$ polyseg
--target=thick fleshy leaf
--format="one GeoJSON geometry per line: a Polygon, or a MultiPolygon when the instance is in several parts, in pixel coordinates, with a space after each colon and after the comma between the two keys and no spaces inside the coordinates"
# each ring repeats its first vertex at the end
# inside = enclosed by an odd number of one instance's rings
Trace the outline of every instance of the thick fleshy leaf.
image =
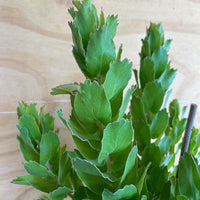
{"type": "Polygon", "coordinates": [[[159,147],[158,148],[155,144],[151,144],[149,145],[145,148],[143,153],[142,156],[142,163],[145,167],[150,161],[151,163],[151,165],[154,166],[159,166],[161,161],[161,153],[159,147]]]}
{"type": "Polygon", "coordinates": [[[74,95],[76,92],[79,85],[76,83],[72,84],[66,84],[55,87],[57,88],[52,88],[52,90],[51,95],[55,95],[66,94],[70,94],[74,95]]]}
{"type": "Polygon", "coordinates": [[[34,117],[30,115],[26,114],[24,114],[24,115],[20,117],[19,121],[19,125],[24,127],[27,128],[28,132],[29,132],[29,136],[33,144],[39,143],[39,142],[41,139],[41,135],[40,130],[36,121],[34,117]]]}
{"type": "Polygon", "coordinates": [[[125,149],[131,144],[133,137],[133,130],[130,121],[123,119],[120,120],[109,124],[108,124],[106,128],[104,130],[101,150],[98,159],[99,163],[106,159],[106,158],[109,154],[119,152],[125,149]]]}
{"type": "Polygon", "coordinates": [[[74,47],[81,56],[82,57],[84,58],[85,56],[85,49],[84,51],[82,40],[81,35],[79,31],[79,29],[76,25],[75,23],[70,22],[68,23],[70,28],[71,28],[72,34],[72,36],[74,47]]]}
{"type": "Polygon", "coordinates": [[[100,15],[99,27],[103,27],[103,26],[105,23],[105,17],[102,9],[100,15]]]}
{"type": "Polygon", "coordinates": [[[58,136],[54,133],[53,132],[49,132],[48,134],[43,135],[41,140],[40,147],[40,164],[44,165],[49,161],[55,159],[55,158],[57,155],[59,148],[60,143],[59,140],[58,136]]]}
{"type": "Polygon", "coordinates": [[[24,165],[24,167],[29,174],[37,177],[51,177],[55,176],[52,172],[47,169],[48,168],[34,161],[28,161],[30,162],[26,162],[24,165]]]}
{"type": "Polygon", "coordinates": [[[118,24],[118,16],[110,15],[112,16],[108,16],[106,20],[106,23],[108,31],[111,36],[112,40],[113,39],[116,33],[116,31],[118,24]]]}
{"type": "Polygon", "coordinates": [[[118,50],[117,56],[116,60],[121,60],[121,57],[123,49],[122,50],[123,46],[122,44],[121,44],[118,50]]]}
{"type": "Polygon", "coordinates": [[[175,99],[170,103],[169,107],[170,119],[170,125],[173,127],[179,119],[180,110],[179,103],[177,99],[175,99]]]}
{"type": "Polygon", "coordinates": [[[155,81],[153,82],[151,82],[146,85],[143,91],[142,97],[142,101],[144,105],[144,108],[145,112],[149,112],[150,111],[154,113],[157,113],[160,109],[161,106],[163,102],[164,94],[165,96],[165,91],[162,89],[161,84],[155,81]]]}
{"type": "Polygon", "coordinates": [[[164,44],[164,47],[167,52],[169,52],[172,41],[171,39],[167,40],[166,40],[164,44]]]}
{"type": "Polygon", "coordinates": [[[129,88],[131,89],[127,89],[129,90],[127,91],[123,100],[119,111],[119,115],[118,119],[121,119],[124,115],[128,105],[131,97],[133,93],[135,90],[135,88],[129,88]]]}
{"type": "Polygon", "coordinates": [[[75,169],[75,170],[79,177],[82,181],[89,189],[98,194],[101,194],[104,189],[106,188],[111,189],[111,183],[108,177],[104,176],[97,167],[93,164],[86,160],[83,160],[79,158],[74,158],[73,160],[72,158],[72,163],[75,169]]]}
{"type": "Polygon", "coordinates": [[[178,70],[170,69],[166,69],[159,78],[158,81],[161,85],[164,90],[168,90],[174,79],[176,75],[176,71],[178,70]]]}
{"type": "Polygon", "coordinates": [[[156,113],[155,117],[154,117],[150,127],[150,131],[151,137],[152,139],[159,138],[164,132],[168,124],[168,114],[166,110],[167,109],[164,109],[162,110],[157,113],[156,113]]]}
{"type": "Polygon", "coordinates": [[[162,23],[160,23],[156,25],[156,30],[158,30],[160,34],[161,41],[161,45],[165,44],[164,43],[164,33],[162,23]]]}
{"type": "Polygon", "coordinates": [[[140,178],[139,179],[139,180],[136,186],[139,194],[141,193],[144,183],[147,172],[151,164],[150,161],[146,166],[140,178]]]}
{"type": "Polygon", "coordinates": [[[65,186],[69,185],[67,180],[72,166],[69,158],[68,153],[65,149],[65,145],[60,152],[59,162],[58,173],[58,181],[60,185],[65,185],[65,186]]]}
{"type": "Polygon", "coordinates": [[[76,114],[79,120],[83,123],[88,124],[86,125],[92,124],[96,125],[97,122],[100,122],[105,125],[111,121],[111,116],[112,116],[110,103],[109,102],[105,94],[103,86],[99,86],[99,84],[95,81],[91,83],[89,80],[87,80],[80,86],[79,91],[75,97],[74,105],[76,114]]]}
{"type": "Polygon", "coordinates": [[[84,141],[83,141],[77,137],[75,136],[73,136],[73,139],[82,156],[86,158],[87,160],[91,161],[96,164],[98,164],[97,162],[98,154],[99,156],[99,151],[98,151],[93,148],[92,147],[89,143],[90,142],[84,141]]]}
{"type": "Polygon", "coordinates": [[[116,59],[115,50],[115,46],[109,33],[106,26],[104,24],[103,28],[101,28],[90,35],[90,38],[87,50],[86,57],[86,62],[88,70],[88,71],[93,77],[97,77],[97,78],[101,76],[105,76],[109,68],[110,62],[116,59]]]}
{"type": "Polygon", "coordinates": [[[129,63],[127,59],[126,59],[122,61],[115,61],[110,64],[110,67],[108,73],[106,74],[106,78],[104,84],[104,88],[107,96],[109,100],[116,97],[117,96],[122,92],[127,85],[129,80],[130,80],[131,76],[132,63],[129,63]]]}
{"type": "Polygon", "coordinates": [[[152,59],[154,62],[155,77],[156,79],[159,78],[166,68],[167,66],[168,60],[168,56],[166,50],[162,47],[161,47],[157,49],[153,52],[152,57],[152,59]]]}
{"type": "Polygon", "coordinates": [[[146,57],[151,56],[151,50],[150,45],[148,39],[149,38],[144,38],[146,39],[142,39],[142,43],[141,54],[140,53],[141,60],[145,58],[146,57]]]}
{"type": "Polygon", "coordinates": [[[49,196],[50,200],[62,200],[67,197],[68,194],[72,192],[72,190],[64,186],[65,187],[60,187],[52,192],[51,192],[49,196]]]}
{"type": "Polygon", "coordinates": [[[145,87],[146,83],[153,81],[154,81],[155,75],[154,68],[154,64],[153,60],[149,57],[145,57],[141,62],[140,71],[140,82],[142,89],[145,87]]]}
{"type": "Polygon", "coordinates": [[[148,38],[149,45],[151,49],[151,52],[153,52],[153,51],[161,46],[161,38],[160,34],[158,30],[154,29],[153,32],[152,30],[148,38]]]}
{"type": "Polygon", "coordinates": [[[192,165],[192,172],[194,183],[196,187],[198,190],[199,192],[200,190],[200,168],[198,164],[197,160],[195,160],[195,158],[191,155],[190,154],[190,158],[192,165]]]}
{"type": "Polygon", "coordinates": [[[37,189],[43,192],[47,192],[48,193],[54,191],[58,186],[57,182],[54,177],[37,177],[30,175],[23,175],[25,176],[20,176],[15,179],[14,179],[12,183],[16,184],[27,185],[31,185],[37,189]]]}
{"type": "Polygon", "coordinates": [[[139,120],[135,123],[134,128],[134,138],[137,143],[138,148],[140,153],[142,153],[145,147],[149,144],[150,144],[150,129],[148,124],[142,120],[139,120]]]}
{"type": "Polygon", "coordinates": [[[179,190],[181,195],[184,195],[190,199],[197,199],[195,190],[196,190],[192,174],[193,174],[192,169],[192,163],[190,157],[186,152],[181,158],[179,164],[179,190]]]}
{"type": "Polygon", "coordinates": [[[48,113],[44,115],[42,115],[41,119],[41,123],[43,131],[43,134],[46,133],[50,132],[48,131],[53,131],[54,129],[54,117],[52,116],[48,113]]]}
{"type": "Polygon", "coordinates": [[[145,121],[146,121],[146,117],[144,111],[144,106],[142,101],[140,97],[135,95],[136,94],[133,94],[131,102],[131,112],[133,124],[137,123],[135,122],[142,119],[145,121]]]}
{"type": "Polygon", "coordinates": [[[160,199],[165,200],[170,200],[171,190],[171,184],[169,180],[168,182],[166,182],[162,188],[160,196],[160,199]]]}
{"type": "Polygon", "coordinates": [[[78,28],[80,32],[82,39],[83,46],[85,50],[87,49],[87,45],[89,40],[90,34],[92,32],[97,28],[97,24],[96,19],[93,12],[91,8],[87,6],[80,5],[78,10],[74,19],[74,22],[78,28]]]}
{"type": "Polygon", "coordinates": [[[20,144],[20,148],[23,154],[25,160],[27,161],[32,160],[38,162],[39,162],[39,154],[36,150],[31,141],[29,133],[27,129],[28,128],[23,127],[19,125],[18,128],[21,134],[20,136],[17,136],[18,141],[19,139],[20,144]]]}
{"type": "Polygon", "coordinates": [[[152,193],[153,193],[157,194],[161,192],[162,188],[164,185],[164,183],[166,183],[168,179],[168,171],[167,167],[161,167],[157,166],[151,170],[149,177],[149,182],[152,193]]]}
{"type": "Polygon", "coordinates": [[[120,181],[120,185],[125,179],[127,175],[128,177],[129,172],[130,173],[134,166],[136,161],[138,149],[137,150],[137,146],[134,146],[130,152],[127,159],[124,170],[122,177],[120,181]]]}
{"type": "Polygon", "coordinates": [[[118,190],[114,193],[111,192],[105,189],[102,194],[102,200],[115,200],[126,199],[130,199],[130,198],[135,196],[137,193],[137,188],[133,185],[127,185],[123,188],[118,190]]]}
{"type": "Polygon", "coordinates": [[[177,195],[179,196],[176,196],[176,200],[190,200],[185,196],[181,195],[177,195]]]}
{"type": "Polygon", "coordinates": [[[167,136],[163,137],[159,143],[159,145],[158,145],[160,149],[162,155],[165,155],[169,150],[172,143],[172,138],[170,136],[167,136]]]}

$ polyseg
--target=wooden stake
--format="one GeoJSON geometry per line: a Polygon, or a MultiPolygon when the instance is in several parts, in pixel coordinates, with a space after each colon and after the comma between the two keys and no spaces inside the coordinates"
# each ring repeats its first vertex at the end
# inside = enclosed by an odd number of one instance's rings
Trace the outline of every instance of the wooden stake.
{"type": "MultiPolygon", "coordinates": [[[[179,160],[179,164],[181,158],[184,154],[184,153],[188,151],[189,146],[192,132],[194,122],[197,109],[197,105],[195,104],[191,104],[188,118],[186,127],[184,136],[182,146],[181,152],[179,160]]],[[[179,167],[178,165],[176,176],[178,178],[179,171],[179,167]]]]}

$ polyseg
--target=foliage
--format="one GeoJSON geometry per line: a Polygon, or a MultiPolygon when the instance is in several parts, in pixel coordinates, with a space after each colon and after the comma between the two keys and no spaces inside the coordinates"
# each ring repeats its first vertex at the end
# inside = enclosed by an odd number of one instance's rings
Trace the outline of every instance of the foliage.
{"type": "Polygon", "coordinates": [[[49,197],[41,196],[40,200],[62,200],[68,195],[75,200],[90,199],[101,200],[119,200],[123,199],[142,200],[195,200],[200,199],[200,167],[198,163],[200,157],[198,153],[200,141],[199,130],[194,128],[189,149],[190,153],[186,153],[180,160],[179,171],[179,176],[176,178],[177,166],[176,160],[182,144],[181,140],[187,121],[184,117],[185,107],[181,115],[178,100],[174,100],[166,107],[170,91],[169,89],[177,71],[172,68],[168,59],[168,52],[170,48],[171,40],[165,40],[162,24],[150,24],[146,36],[142,41],[142,46],[140,54],[140,71],[134,70],[136,84],[125,90],[132,75],[132,63],[127,59],[121,59],[122,47],[121,45],[117,54],[113,39],[116,33],[118,22],[117,16],[112,15],[105,18],[102,10],[99,19],[96,9],[90,0],[83,0],[83,2],[73,1],[74,7],[68,10],[74,21],[69,23],[72,32],[73,44],[73,55],[80,69],[86,78],[84,83],[75,83],[62,85],[52,89],[51,95],[70,94],[72,110],[69,121],[64,119],[62,110],[56,110],[58,116],[70,131],[77,147],[74,151],[67,151],[65,146],[61,148],[57,130],[54,130],[54,118],[48,114],[44,114],[42,107],[39,114],[34,104],[29,106],[24,103],[19,104],[18,112],[20,137],[18,136],[20,147],[26,161],[24,167],[30,175],[20,176],[12,181],[17,184],[31,185],[41,191],[49,193],[49,197]]]}

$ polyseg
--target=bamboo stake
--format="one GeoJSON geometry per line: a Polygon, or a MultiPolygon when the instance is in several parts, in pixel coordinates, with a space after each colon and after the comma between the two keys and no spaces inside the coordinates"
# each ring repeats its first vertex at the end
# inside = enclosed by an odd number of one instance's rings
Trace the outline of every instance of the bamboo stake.
{"type": "MultiPolygon", "coordinates": [[[[197,109],[197,105],[195,104],[191,104],[188,118],[186,127],[184,136],[182,146],[181,152],[179,160],[179,164],[181,158],[184,154],[185,153],[188,151],[189,146],[192,132],[194,122],[197,109]]],[[[176,176],[178,178],[179,171],[179,167],[178,165],[176,176]]]]}

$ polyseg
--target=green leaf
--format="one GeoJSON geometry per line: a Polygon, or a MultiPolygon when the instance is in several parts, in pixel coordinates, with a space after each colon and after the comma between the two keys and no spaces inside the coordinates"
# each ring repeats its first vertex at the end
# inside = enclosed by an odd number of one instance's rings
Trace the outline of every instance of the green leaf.
{"type": "Polygon", "coordinates": [[[66,84],[55,87],[57,88],[52,88],[51,96],[52,95],[56,95],[65,94],[69,94],[73,95],[77,92],[78,84],[76,83],[72,84],[66,84]]]}
{"type": "Polygon", "coordinates": [[[49,161],[55,159],[55,158],[57,155],[59,148],[60,143],[59,140],[58,136],[54,133],[50,131],[50,132],[42,136],[42,137],[40,145],[40,164],[44,165],[49,161]]]}
{"type": "Polygon", "coordinates": [[[30,115],[26,114],[25,114],[21,116],[19,120],[19,125],[23,126],[23,127],[27,128],[28,132],[29,132],[29,136],[31,140],[34,145],[40,141],[41,139],[41,135],[40,130],[34,117],[30,115]]]}
{"type": "Polygon", "coordinates": [[[138,120],[134,126],[134,138],[137,143],[138,148],[140,153],[142,153],[145,147],[150,144],[150,129],[147,123],[142,120],[138,120]]]}
{"type": "Polygon", "coordinates": [[[169,52],[172,41],[171,38],[170,40],[166,40],[164,44],[164,49],[165,47],[166,52],[169,52]]]}
{"type": "Polygon", "coordinates": [[[168,124],[168,114],[166,109],[164,109],[162,110],[157,113],[156,114],[151,124],[150,129],[151,138],[153,139],[161,137],[165,130],[168,124]]]}
{"type": "Polygon", "coordinates": [[[50,200],[62,200],[67,197],[68,194],[72,192],[72,190],[64,186],[65,187],[60,187],[52,192],[51,192],[49,196],[50,198],[50,200]]]}
{"type": "Polygon", "coordinates": [[[122,92],[127,85],[129,80],[130,80],[131,76],[132,63],[129,63],[127,59],[126,59],[122,61],[115,61],[110,64],[110,68],[106,76],[106,78],[104,84],[105,91],[107,96],[109,100],[116,97],[118,95],[122,92]]]}
{"type": "Polygon", "coordinates": [[[116,59],[115,50],[115,46],[109,33],[106,26],[104,24],[103,28],[101,28],[90,35],[90,38],[87,50],[86,57],[86,63],[88,68],[88,72],[94,77],[98,77],[105,76],[109,68],[110,62],[116,59]]]}
{"type": "Polygon", "coordinates": [[[73,136],[73,139],[82,156],[86,158],[88,160],[96,164],[98,164],[97,160],[99,153],[99,151],[95,150],[89,143],[88,141],[84,141],[75,136],[73,136]]]}
{"type": "Polygon", "coordinates": [[[136,186],[139,194],[141,193],[143,186],[146,175],[149,168],[151,164],[150,161],[145,168],[142,174],[142,175],[139,180],[136,186]]]}
{"type": "Polygon", "coordinates": [[[171,184],[169,180],[168,182],[164,183],[164,185],[161,191],[160,198],[160,199],[165,200],[170,200],[171,190],[171,184]]]}
{"type": "Polygon", "coordinates": [[[157,166],[151,170],[149,177],[149,183],[151,187],[152,193],[159,194],[161,192],[162,188],[164,185],[164,183],[166,183],[168,179],[168,171],[167,167],[161,167],[157,166]]]}
{"type": "Polygon", "coordinates": [[[196,197],[195,190],[196,190],[192,174],[193,174],[192,169],[192,161],[187,153],[185,153],[184,156],[181,157],[179,164],[179,190],[181,195],[184,195],[190,199],[196,199],[196,197]]]}
{"type": "Polygon", "coordinates": [[[126,59],[122,61],[115,61],[110,64],[110,67],[105,80],[104,85],[106,96],[107,96],[109,100],[114,98],[120,94],[124,89],[127,85],[131,77],[132,63],[129,63],[127,59],[126,59]]]}
{"type": "Polygon", "coordinates": [[[102,145],[101,150],[98,159],[99,163],[100,163],[110,154],[115,152],[119,152],[125,149],[131,144],[133,137],[133,130],[131,124],[132,123],[127,120],[123,119],[120,120],[109,124],[108,125],[104,130],[102,142],[102,145]]]}
{"type": "Polygon", "coordinates": [[[142,101],[144,105],[144,109],[146,113],[150,111],[154,113],[157,113],[159,110],[163,102],[165,91],[162,89],[161,84],[155,81],[153,82],[151,82],[146,85],[143,91],[142,97],[142,101]]]}
{"type": "Polygon", "coordinates": [[[36,150],[32,143],[30,138],[29,135],[27,128],[23,127],[19,125],[20,126],[17,126],[21,134],[20,136],[17,136],[18,141],[19,139],[20,145],[20,149],[22,152],[25,160],[27,161],[32,160],[38,162],[39,160],[39,154],[36,150]]]}
{"type": "Polygon", "coordinates": [[[146,57],[147,57],[151,56],[151,52],[150,45],[148,39],[149,38],[144,38],[146,39],[142,39],[142,43],[141,54],[140,53],[141,60],[145,58],[146,57]]]}
{"type": "Polygon", "coordinates": [[[114,193],[111,192],[105,189],[102,194],[102,200],[115,200],[126,199],[130,199],[130,198],[135,196],[137,194],[137,190],[135,186],[133,185],[127,185],[123,188],[118,190],[114,193]]]}
{"type": "Polygon", "coordinates": [[[174,79],[176,75],[176,71],[178,70],[170,69],[166,69],[159,78],[158,81],[161,85],[164,90],[168,90],[174,79]]]}
{"type": "Polygon", "coordinates": [[[43,131],[43,134],[46,133],[50,132],[48,131],[53,131],[54,129],[54,117],[52,116],[48,113],[44,115],[42,115],[41,120],[42,127],[43,131]]]}
{"type": "Polygon", "coordinates": [[[170,124],[172,127],[176,124],[179,119],[180,109],[179,104],[177,99],[175,99],[170,103],[169,107],[170,119],[170,124]]]}
{"type": "Polygon", "coordinates": [[[160,34],[161,41],[161,45],[165,44],[164,43],[164,33],[162,23],[160,23],[156,25],[156,30],[158,30],[160,34]]]}
{"type": "Polygon", "coordinates": [[[148,40],[151,51],[152,52],[161,46],[161,38],[160,34],[158,30],[154,29],[155,30],[151,31],[150,36],[149,34],[148,40]]]}
{"type": "Polygon", "coordinates": [[[106,20],[106,23],[108,31],[112,39],[113,39],[116,34],[116,30],[118,25],[118,16],[110,15],[112,16],[108,16],[106,20]]]}
{"type": "Polygon", "coordinates": [[[168,60],[168,56],[166,50],[162,47],[161,47],[157,49],[153,52],[152,57],[152,59],[154,62],[155,77],[156,79],[160,77],[161,75],[165,70],[167,66],[168,60]]]}
{"type": "MultiPolygon", "coordinates": [[[[69,121],[67,121],[63,118],[61,119],[65,120],[64,123],[69,129],[71,131],[72,135],[76,136],[77,137],[83,141],[87,141],[88,142],[92,140],[99,141],[100,139],[100,133],[99,135],[97,131],[97,133],[93,133],[91,134],[87,128],[82,124],[78,120],[74,112],[72,110],[72,113],[70,117],[69,121]]],[[[61,118],[61,115],[60,116],[61,118]]]]}
{"type": "Polygon", "coordinates": [[[159,166],[161,161],[161,153],[159,147],[158,148],[155,144],[151,144],[147,146],[146,147],[142,155],[142,163],[145,167],[150,161],[152,164],[151,163],[152,167],[155,166],[159,166]]]}
{"type": "Polygon", "coordinates": [[[78,94],[75,97],[74,105],[76,114],[78,118],[82,123],[89,124],[95,124],[98,122],[100,122],[105,125],[110,122],[112,114],[111,113],[111,107],[109,102],[105,94],[105,92],[103,86],[99,86],[99,84],[95,81],[91,83],[89,80],[86,80],[85,83],[80,86],[78,94]]]}
{"type": "Polygon", "coordinates": [[[66,150],[65,152],[65,147],[63,147],[62,151],[60,153],[59,163],[58,174],[58,181],[60,185],[64,185],[66,186],[69,184],[65,181],[67,181],[69,174],[69,173],[71,169],[72,165],[68,156],[68,152],[66,150]]]}
{"type": "Polygon", "coordinates": [[[154,81],[155,76],[154,69],[154,64],[153,60],[149,57],[145,57],[141,62],[140,71],[140,80],[141,88],[143,89],[148,82],[154,81]]]}
{"type": "Polygon", "coordinates": [[[200,170],[199,166],[197,162],[192,155],[190,155],[190,159],[192,164],[192,174],[194,182],[195,185],[199,192],[200,190],[200,170]]]}
{"type": "Polygon", "coordinates": [[[26,109],[26,113],[33,116],[35,119],[38,125],[39,125],[39,117],[38,112],[36,108],[36,104],[31,104],[27,106],[26,109]]]}
{"type": "Polygon", "coordinates": [[[31,161],[24,163],[24,167],[29,174],[37,177],[55,177],[55,175],[50,171],[45,166],[41,165],[38,163],[34,161],[31,161]]]}
{"type": "Polygon", "coordinates": [[[127,159],[124,170],[123,174],[120,181],[120,184],[122,184],[122,183],[131,171],[133,168],[135,164],[137,156],[137,152],[138,152],[137,146],[134,146],[130,152],[127,159]]]}
{"type": "Polygon", "coordinates": [[[81,35],[82,39],[83,46],[86,51],[87,47],[91,31],[92,32],[94,32],[97,27],[97,22],[92,9],[90,7],[86,6],[80,5],[75,17],[74,20],[75,25],[77,26],[81,35]]]}
{"type": "Polygon", "coordinates": [[[103,27],[103,26],[105,23],[105,19],[104,14],[102,9],[101,11],[100,18],[99,27],[103,27]]]}
{"type": "Polygon", "coordinates": [[[31,185],[37,189],[43,192],[49,193],[50,192],[55,191],[53,190],[57,189],[58,185],[54,177],[37,177],[30,175],[23,175],[25,176],[20,176],[13,180],[14,185],[15,184],[30,185],[31,185]]]}
{"type": "Polygon", "coordinates": [[[122,44],[121,44],[118,50],[117,56],[116,60],[121,60],[121,56],[122,52],[123,48],[122,50],[123,46],[122,44]]]}
{"type": "Polygon", "coordinates": [[[83,160],[79,158],[74,158],[73,160],[72,158],[72,163],[75,169],[75,170],[79,177],[82,181],[89,189],[98,194],[101,194],[104,189],[106,188],[111,189],[111,183],[109,179],[103,175],[97,167],[88,161],[87,160],[83,160]]]}
{"type": "Polygon", "coordinates": [[[179,196],[176,196],[176,200],[190,200],[185,196],[181,195],[177,195],[179,196]]]}
{"type": "Polygon", "coordinates": [[[144,106],[142,101],[140,97],[135,95],[133,92],[131,103],[131,108],[130,106],[131,111],[133,124],[137,123],[135,122],[142,119],[146,122],[146,117],[144,111],[144,106]]]}
{"type": "Polygon", "coordinates": [[[160,149],[162,155],[165,155],[169,150],[172,143],[172,138],[170,136],[167,136],[163,137],[159,143],[159,145],[158,145],[160,149]]]}
{"type": "Polygon", "coordinates": [[[135,90],[135,88],[129,88],[131,89],[127,89],[129,90],[127,91],[123,100],[119,111],[119,115],[118,119],[121,119],[124,115],[128,105],[131,97],[133,93],[135,90]]]}

